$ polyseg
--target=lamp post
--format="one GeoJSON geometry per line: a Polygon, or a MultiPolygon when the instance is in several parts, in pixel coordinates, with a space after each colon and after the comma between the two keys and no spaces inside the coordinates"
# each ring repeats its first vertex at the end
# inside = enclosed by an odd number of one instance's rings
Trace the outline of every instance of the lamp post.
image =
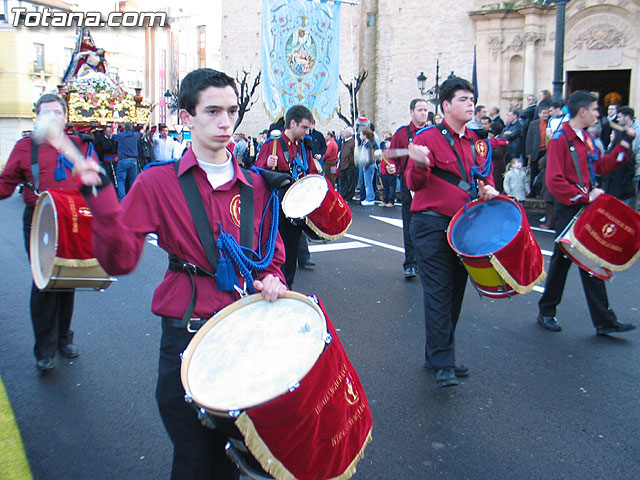
{"type": "Polygon", "coordinates": [[[420,72],[420,74],[417,78],[417,81],[418,89],[423,96],[425,95],[426,91],[426,82],[427,78],[424,74],[424,72],[420,72]]]}
{"type": "Polygon", "coordinates": [[[563,70],[564,58],[565,16],[566,18],[566,4],[571,0],[552,0],[551,3],[555,3],[557,8],[556,17],[555,49],[554,54],[554,78],[552,83],[553,85],[553,98],[556,100],[562,100],[563,96],[564,74],[563,70]]]}
{"type": "MultiPolygon", "coordinates": [[[[174,91],[167,90],[164,94],[165,102],[170,111],[171,115],[175,109],[177,111],[179,107],[178,102],[179,83],[174,91]]],[[[178,113],[177,118],[177,124],[180,125],[180,118],[178,113]]]]}

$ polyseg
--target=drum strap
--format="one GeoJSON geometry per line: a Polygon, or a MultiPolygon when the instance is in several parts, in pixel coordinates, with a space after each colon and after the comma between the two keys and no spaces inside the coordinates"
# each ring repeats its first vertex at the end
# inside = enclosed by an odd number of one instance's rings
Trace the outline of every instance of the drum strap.
{"type": "MultiPolygon", "coordinates": [[[[443,170],[434,166],[430,169],[432,173],[439,178],[459,188],[469,195],[473,199],[478,197],[477,189],[470,183],[461,158],[455,148],[455,143],[453,137],[446,127],[442,122],[434,126],[439,130],[452,149],[456,157],[458,168],[460,173],[460,177],[455,176],[455,174],[443,170]]],[[[475,147],[474,149],[473,142],[470,140],[471,149],[474,167],[477,163],[475,147]]]]}
{"type": "MultiPolygon", "coordinates": [[[[579,164],[579,159],[577,151],[573,143],[569,138],[563,128],[559,131],[564,135],[567,142],[572,160],[574,164],[575,169],[577,173],[579,182],[577,186],[586,193],[588,191],[584,183],[579,164]]],[[[589,161],[589,166],[590,180],[592,185],[595,185],[595,173],[592,168],[590,159],[589,161]]],[[[586,133],[590,135],[587,131],[586,133]]]]}
{"type": "Polygon", "coordinates": [[[32,137],[31,148],[31,170],[33,178],[33,184],[25,183],[25,185],[33,190],[35,194],[39,194],[39,165],[38,161],[39,151],[39,146],[32,137]]]}
{"type": "MultiPolygon", "coordinates": [[[[194,311],[197,297],[197,289],[193,275],[207,275],[216,278],[220,288],[220,282],[218,278],[219,262],[217,250],[211,225],[195,180],[193,167],[178,177],[180,185],[186,200],[201,243],[209,261],[215,273],[210,273],[206,269],[184,261],[175,255],[170,255],[169,270],[184,272],[189,275],[192,285],[192,296],[188,307],[182,319],[186,326],[194,311]]],[[[251,249],[253,241],[254,219],[253,189],[240,181],[241,209],[240,219],[241,229],[240,236],[242,245],[251,249]]],[[[241,169],[248,182],[252,185],[251,175],[248,171],[241,169]]],[[[173,163],[177,176],[178,174],[180,160],[173,163]]],[[[219,272],[228,274],[229,272],[219,272]]]]}

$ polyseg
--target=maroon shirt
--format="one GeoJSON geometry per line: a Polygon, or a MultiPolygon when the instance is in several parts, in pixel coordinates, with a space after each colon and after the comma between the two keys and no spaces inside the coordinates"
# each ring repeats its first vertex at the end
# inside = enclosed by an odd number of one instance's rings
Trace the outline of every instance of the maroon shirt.
{"type": "MultiPolygon", "coordinates": [[[[26,137],[17,142],[10,155],[4,170],[0,176],[0,200],[12,195],[18,183],[34,183],[31,167],[31,153],[32,137],[26,137]]],[[[53,188],[57,189],[78,190],[80,186],[79,180],[73,176],[71,171],[65,168],[67,178],[59,181],[55,179],[55,171],[60,153],[55,149],[47,144],[42,144],[39,148],[38,162],[39,168],[39,190],[42,191],[53,188]]],[[[30,206],[34,207],[38,197],[30,188],[24,188],[23,193],[23,201],[30,206]]],[[[88,151],[89,143],[83,142],[76,136],[69,137],[78,145],[85,156],[88,151]]]]}
{"type": "MultiPolygon", "coordinates": [[[[391,140],[389,149],[400,149],[408,147],[409,141],[406,126],[402,126],[396,131],[391,140]]],[[[388,159],[389,162],[395,165],[397,173],[401,174],[405,173],[408,156],[404,156],[402,157],[397,157],[388,159]]],[[[420,129],[412,122],[409,123],[409,128],[415,139],[415,133],[420,129]]]]}
{"type": "MultiPolygon", "coordinates": [[[[304,145],[300,145],[303,141],[298,139],[292,141],[282,132],[282,138],[285,142],[287,146],[289,154],[289,164],[287,163],[282,146],[282,142],[278,139],[271,139],[263,144],[256,160],[255,165],[260,168],[271,170],[271,167],[267,166],[268,157],[273,154],[273,146],[275,141],[276,147],[277,165],[275,169],[277,171],[290,173],[291,169],[291,162],[293,162],[299,147],[304,149],[304,145]]],[[[306,149],[306,156],[309,167],[307,174],[317,174],[318,171],[313,160],[312,150],[306,149]]]]}
{"type": "MultiPolygon", "coordinates": [[[[170,254],[174,254],[186,261],[213,271],[199,238],[172,163],[150,168],[141,173],[120,205],[112,185],[99,191],[98,197],[89,196],[84,197],[93,214],[94,252],[100,263],[109,274],[116,275],[127,274],[134,269],[142,253],[147,233],[155,232],[158,237],[158,245],[170,254]]],[[[236,162],[232,159],[235,171],[233,180],[213,190],[205,173],[198,165],[192,150],[188,149],[180,160],[179,175],[194,167],[194,175],[216,240],[220,232],[219,221],[226,233],[232,234],[239,242],[240,228],[236,222],[240,204],[240,182],[247,183],[236,162]]],[[[152,310],[156,315],[181,318],[186,310],[192,294],[192,288],[188,274],[167,270],[162,281],[155,290],[152,302],[152,310]]],[[[218,291],[215,278],[194,276],[198,292],[194,316],[206,318],[235,300],[233,293],[218,291]]],[[[259,175],[252,172],[254,195],[254,250],[257,249],[260,221],[270,195],[270,190],[259,175]]],[[[271,273],[285,282],[280,269],[285,257],[283,243],[278,235],[273,260],[267,270],[258,274],[260,279],[271,273]]],[[[264,228],[261,244],[265,242],[269,228],[264,228]]],[[[238,284],[242,287],[245,280],[238,275],[238,284]]],[[[266,225],[270,225],[271,215],[266,214],[266,225]]]]}
{"type": "MultiPolygon", "coordinates": [[[[579,138],[569,123],[565,122],[560,129],[565,132],[566,136],[560,131],[556,132],[550,142],[547,151],[547,165],[545,177],[548,189],[558,202],[565,205],[584,204],[589,203],[588,193],[593,187],[590,181],[588,154],[594,152],[595,147],[592,140],[587,131],[583,130],[585,143],[579,138]],[[578,161],[581,174],[587,193],[583,192],[578,186],[579,178],[573,161],[570,154],[567,137],[573,144],[578,154],[578,161]]],[[[592,163],[596,173],[603,176],[608,174],[620,165],[617,159],[619,153],[625,153],[623,162],[629,159],[626,148],[618,144],[609,154],[603,156],[596,162],[592,163]]]]}
{"type": "MultiPolygon", "coordinates": [[[[423,131],[414,138],[413,143],[417,145],[426,145],[430,151],[428,156],[431,163],[429,167],[418,166],[412,159],[408,161],[405,176],[408,188],[415,193],[411,206],[411,211],[416,212],[432,210],[451,218],[467,201],[470,196],[456,186],[432,174],[432,167],[436,166],[440,169],[454,174],[460,178],[460,173],[455,153],[442,134],[437,128],[433,127],[423,131]]],[[[472,148],[476,149],[476,161],[479,166],[485,162],[488,151],[488,146],[485,140],[480,140],[475,133],[465,127],[465,133],[461,137],[443,122],[454,138],[454,146],[461,158],[469,181],[472,179],[470,169],[473,164],[472,148]]],[[[484,180],[485,184],[494,185],[492,173],[484,180]]]]}

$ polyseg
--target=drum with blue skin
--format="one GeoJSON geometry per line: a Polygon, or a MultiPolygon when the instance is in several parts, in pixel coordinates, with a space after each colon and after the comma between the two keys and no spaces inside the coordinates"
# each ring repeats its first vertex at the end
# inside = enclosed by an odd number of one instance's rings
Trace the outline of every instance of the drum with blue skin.
{"type": "Polygon", "coordinates": [[[511,242],[521,231],[523,219],[523,213],[521,207],[513,200],[505,196],[500,196],[490,201],[476,200],[469,203],[452,218],[447,234],[448,241],[451,247],[458,255],[469,274],[471,281],[480,294],[494,298],[504,298],[517,295],[516,291],[506,283],[490,263],[491,256],[511,242]]]}

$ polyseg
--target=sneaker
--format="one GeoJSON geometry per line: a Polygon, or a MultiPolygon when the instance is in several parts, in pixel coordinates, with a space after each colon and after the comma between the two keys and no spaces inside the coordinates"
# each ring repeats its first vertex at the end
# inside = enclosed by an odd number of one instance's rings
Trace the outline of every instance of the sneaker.
{"type": "Polygon", "coordinates": [[[373,201],[369,201],[363,200],[365,201],[361,201],[361,205],[366,206],[372,206],[376,203],[373,201]]]}

